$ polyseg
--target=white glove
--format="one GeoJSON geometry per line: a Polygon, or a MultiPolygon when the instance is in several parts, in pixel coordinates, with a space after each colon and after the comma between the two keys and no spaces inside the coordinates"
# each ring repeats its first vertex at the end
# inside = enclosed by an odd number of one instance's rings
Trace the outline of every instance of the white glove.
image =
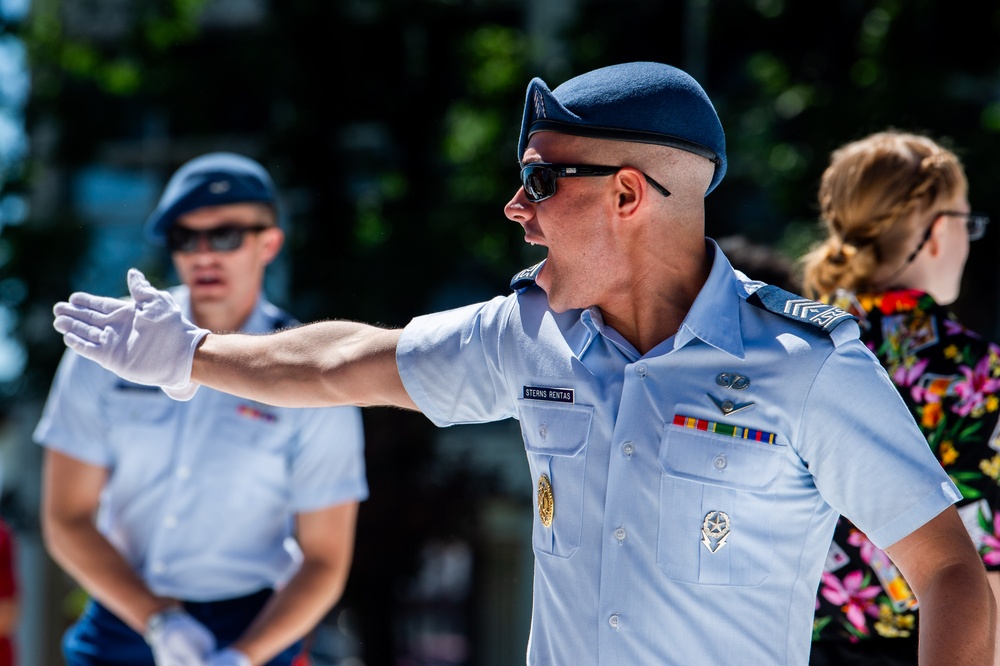
{"type": "Polygon", "coordinates": [[[205,666],[207,657],[215,648],[215,638],[209,630],[185,611],[179,608],[172,608],[157,613],[149,620],[144,638],[152,650],[156,666],[205,666]]]}
{"type": "Polygon", "coordinates": [[[129,381],[162,387],[171,397],[181,400],[191,399],[198,387],[189,381],[195,348],[209,331],[198,327],[183,317],[180,308],[168,292],[154,289],[140,271],[133,268],[128,271],[127,282],[133,301],[97,296],[83,292],[71,294],[68,302],[59,302],[53,307],[55,329],[63,334],[65,345],[129,381]]]}
{"type": "Polygon", "coordinates": [[[252,666],[250,659],[242,652],[233,648],[227,648],[210,655],[207,662],[207,666],[252,666]]]}

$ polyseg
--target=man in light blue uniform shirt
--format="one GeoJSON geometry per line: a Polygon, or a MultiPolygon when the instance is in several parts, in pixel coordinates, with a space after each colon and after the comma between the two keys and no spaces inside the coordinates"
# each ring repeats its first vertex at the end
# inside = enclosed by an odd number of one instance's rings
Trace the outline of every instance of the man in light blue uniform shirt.
{"type": "MultiPolygon", "coordinates": [[[[301,647],[301,639],[341,596],[350,568],[358,503],[367,496],[361,414],[355,406],[300,410],[274,407],[208,389],[185,402],[174,400],[158,388],[127,381],[67,349],[34,437],[46,447],[43,517],[47,549],[92,597],[82,618],[65,634],[64,651],[69,666],[115,664],[168,666],[290,664],[301,647]]],[[[295,324],[291,316],[269,302],[261,289],[265,270],[282,247],[283,231],[277,223],[277,197],[271,178],[260,164],[241,155],[211,152],[184,164],[170,181],[145,228],[153,241],[166,243],[183,284],[171,290],[176,305],[189,318],[212,330],[264,334],[295,324]]]]}
{"type": "Polygon", "coordinates": [[[992,659],[997,614],[982,565],[953,505],[959,493],[937,463],[884,372],[858,338],[858,326],[847,313],[751,280],[734,270],[714,242],[705,238],[704,199],[722,180],[727,166],[723,128],[707,95],[689,75],[668,65],[640,61],[593,70],[551,89],[537,78],[528,87],[518,151],[522,186],[504,210],[523,229],[526,242],[547,247],[547,260],[514,277],[512,294],[455,310],[418,317],[400,331],[349,322],[322,322],[269,336],[217,336],[191,323],[134,269],[128,277],[134,303],[79,293],[53,309],[67,345],[124,376],[187,396],[201,385],[281,405],[393,405],[420,410],[439,426],[519,419],[533,484],[534,604],[527,662],[533,665],[807,664],[816,590],[838,511],[849,516],[891,555],[933,622],[920,628],[925,664],[987,664],[992,659]]]}

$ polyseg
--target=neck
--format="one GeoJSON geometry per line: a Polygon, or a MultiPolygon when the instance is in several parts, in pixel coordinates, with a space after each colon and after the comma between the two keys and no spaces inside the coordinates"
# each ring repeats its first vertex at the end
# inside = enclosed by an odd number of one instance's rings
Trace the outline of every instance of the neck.
{"type": "Polygon", "coordinates": [[[197,303],[191,302],[191,308],[192,318],[195,324],[216,333],[225,333],[239,331],[246,323],[253,311],[253,303],[250,308],[242,307],[237,307],[224,303],[197,303]]]}
{"type": "Polygon", "coordinates": [[[955,301],[958,295],[958,285],[950,282],[942,276],[940,267],[933,265],[919,257],[896,275],[889,274],[874,281],[877,291],[886,291],[902,289],[913,289],[929,294],[940,305],[949,305],[955,301]]]}
{"type": "Polygon", "coordinates": [[[631,265],[643,267],[607,303],[600,306],[605,323],[622,335],[641,354],[645,354],[676,333],[705,283],[711,270],[712,260],[706,252],[705,242],[702,238],[696,245],[655,258],[645,257],[642,262],[636,262],[631,265]]]}

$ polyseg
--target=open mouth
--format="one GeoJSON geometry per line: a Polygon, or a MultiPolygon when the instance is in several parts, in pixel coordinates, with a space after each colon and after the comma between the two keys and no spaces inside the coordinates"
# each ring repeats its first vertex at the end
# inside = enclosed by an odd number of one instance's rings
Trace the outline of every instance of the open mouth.
{"type": "Polygon", "coordinates": [[[218,277],[209,275],[204,275],[200,276],[197,276],[195,280],[195,284],[199,286],[211,286],[220,284],[223,282],[218,277]]]}

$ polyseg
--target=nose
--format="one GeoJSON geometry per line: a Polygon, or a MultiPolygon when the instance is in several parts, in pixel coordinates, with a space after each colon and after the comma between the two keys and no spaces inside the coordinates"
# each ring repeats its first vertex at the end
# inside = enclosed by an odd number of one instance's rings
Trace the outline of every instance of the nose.
{"type": "Polygon", "coordinates": [[[217,251],[211,247],[207,234],[201,233],[197,235],[197,243],[195,248],[187,254],[190,256],[203,261],[205,260],[213,258],[217,255],[217,251]]]}
{"type": "Polygon", "coordinates": [[[197,247],[196,252],[200,254],[201,253],[213,252],[213,249],[211,248],[207,234],[199,234],[197,241],[197,247]]]}
{"type": "Polygon", "coordinates": [[[518,189],[514,196],[504,207],[504,212],[507,218],[522,225],[522,226],[534,217],[534,207],[529,200],[528,202],[523,187],[518,189]]]}

